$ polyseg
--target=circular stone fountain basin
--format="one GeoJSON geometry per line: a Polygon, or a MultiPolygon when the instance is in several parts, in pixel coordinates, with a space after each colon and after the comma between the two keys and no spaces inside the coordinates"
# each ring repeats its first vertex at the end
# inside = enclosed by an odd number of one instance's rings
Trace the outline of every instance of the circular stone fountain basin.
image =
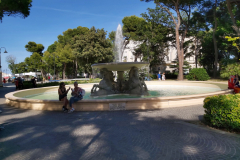
{"type": "MultiPolygon", "coordinates": [[[[174,107],[178,107],[203,104],[204,97],[221,94],[227,94],[232,93],[232,90],[227,89],[227,85],[219,83],[196,82],[192,82],[186,81],[187,82],[171,81],[147,81],[146,83],[150,91],[150,95],[148,96],[120,95],[112,95],[101,97],[90,97],[90,90],[93,84],[80,84],[79,86],[85,89],[87,92],[84,99],[74,104],[74,108],[78,111],[96,111],[119,110],[131,110],[138,109],[142,110],[147,109],[156,109],[174,107]]],[[[58,97],[57,92],[58,87],[47,87],[43,88],[24,90],[9,93],[5,95],[7,104],[14,107],[27,109],[44,110],[61,110],[62,102],[58,101],[58,97]]]]}

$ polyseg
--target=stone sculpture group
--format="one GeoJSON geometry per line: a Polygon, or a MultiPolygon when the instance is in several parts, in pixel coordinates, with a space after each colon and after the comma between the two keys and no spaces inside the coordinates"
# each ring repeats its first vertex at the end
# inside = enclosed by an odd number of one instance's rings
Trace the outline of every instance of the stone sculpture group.
{"type": "Polygon", "coordinates": [[[91,96],[97,96],[115,94],[123,94],[142,95],[148,95],[148,90],[146,85],[144,81],[139,77],[138,68],[136,67],[131,67],[130,71],[129,72],[129,78],[128,80],[124,79],[123,72],[124,71],[118,71],[118,77],[116,83],[114,80],[114,76],[113,72],[105,68],[103,68],[100,70],[100,74],[102,77],[102,79],[99,84],[94,84],[91,90],[91,96]]]}

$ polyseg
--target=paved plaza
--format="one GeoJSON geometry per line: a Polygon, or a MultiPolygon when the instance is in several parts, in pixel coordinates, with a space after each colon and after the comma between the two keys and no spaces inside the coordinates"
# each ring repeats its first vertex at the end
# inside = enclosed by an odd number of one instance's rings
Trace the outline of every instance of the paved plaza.
{"type": "Polygon", "coordinates": [[[9,92],[14,91],[14,86],[11,85],[0,89],[0,108],[3,112],[0,115],[0,123],[6,128],[0,132],[0,159],[13,160],[33,160],[37,159],[42,160],[46,159],[53,160],[79,159],[86,160],[104,160],[106,159],[113,160],[117,159],[122,160],[135,160],[139,159],[154,160],[202,160],[210,159],[215,160],[235,160],[240,159],[240,135],[225,132],[190,123],[192,121],[198,121],[203,118],[204,110],[202,105],[173,108],[157,110],[139,111],[90,112],[75,112],[71,114],[49,111],[41,111],[17,109],[5,105],[5,100],[4,95],[9,92]]]}

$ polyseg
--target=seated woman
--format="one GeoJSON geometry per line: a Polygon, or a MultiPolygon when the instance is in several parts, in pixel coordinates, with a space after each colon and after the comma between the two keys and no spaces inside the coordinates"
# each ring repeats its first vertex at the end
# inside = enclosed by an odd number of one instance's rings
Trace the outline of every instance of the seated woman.
{"type": "Polygon", "coordinates": [[[59,101],[63,101],[63,105],[62,109],[64,112],[68,111],[67,107],[68,103],[67,94],[70,89],[70,86],[68,90],[66,90],[64,82],[61,82],[58,90],[59,97],[59,101]]]}
{"type": "Polygon", "coordinates": [[[76,82],[74,82],[74,89],[72,89],[72,94],[71,92],[72,97],[70,98],[69,103],[70,109],[68,113],[71,113],[75,110],[72,105],[73,105],[73,103],[78,101],[82,99],[83,97],[83,88],[82,90],[79,86],[78,88],[78,83],[76,82]]]}
{"type": "Polygon", "coordinates": [[[234,89],[234,82],[233,84],[235,76],[231,75],[228,81],[228,89],[234,89]]]}

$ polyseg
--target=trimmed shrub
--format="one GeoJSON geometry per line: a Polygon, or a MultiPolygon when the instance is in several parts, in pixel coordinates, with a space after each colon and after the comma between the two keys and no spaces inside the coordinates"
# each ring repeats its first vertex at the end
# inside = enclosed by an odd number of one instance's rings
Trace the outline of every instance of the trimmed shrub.
{"type": "Polygon", "coordinates": [[[210,78],[208,74],[204,68],[195,68],[189,71],[191,72],[185,77],[189,80],[191,80],[204,81],[209,80],[210,78]]]}
{"type": "Polygon", "coordinates": [[[231,131],[235,131],[239,132],[240,130],[240,94],[236,94],[234,95],[231,94],[227,95],[221,95],[209,97],[205,98],[204,103],[205,112],[204,117],[205,122],[209,125],[213,127],[224,128],[231,131]]]}

